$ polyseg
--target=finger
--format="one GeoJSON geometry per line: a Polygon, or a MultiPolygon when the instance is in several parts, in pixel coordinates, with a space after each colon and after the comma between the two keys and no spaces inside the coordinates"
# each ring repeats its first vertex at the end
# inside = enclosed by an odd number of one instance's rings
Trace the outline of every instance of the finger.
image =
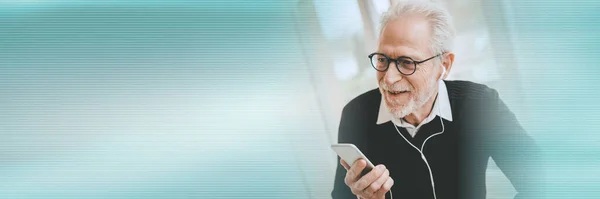
{"type": "Polygon", "coordinates": [[[381,187],[374,195],[377,196],[382,197],[380,196],[385,196],[386,193],[390,190],[394,183],[393,179],[390,177],[388,177],[385,182],[381,187]]]}
{"type": "Polygon", "coordinates": [[[355,181],[359,178],[360,178],[360,174],[362,170],[366,167],[366,162],[364,159],[360,159],[356,161],[355,161],[351,167],[350,166],[350,170],[349,170],[352,175],[351,176],[351,177],[356,180],[352,180],[355,181]]]}
{"type": "Polygon", "coordinates": [[[347,171],[345,179],[345,183],[350,186],[352,186],[358,179],[361,170],[362,171],[366,166],[366,161],[362,159],[358,159],[360,160],[355,161],[348,171],[347,171]]]}
{"type": "MultiPolygon", "coordinates": [[[[372,198],[376,192],[382,185],[389,176],[389,170],[387,169],[385,169],[382,173],[381,175],[368,185],[367,186],[364,190],[361,191],[361,194],[365,196],[367,198],[372,198]],[[377,182],[380,181],[382,182],[377,182]]],[[[381,165],[379,166],[385,168],[385,166],[381,165]]],[[[360,181],[363,179],[359,180],[360,181]]]]}
{"type": "Polygon", "coordinates": [[[369,185],[375,181],[383,174],[386,169],[384,165],[378,165],[371,171],[362,177],[355,183],[355,187],[354,188],[358,190],[365,190],[369,185]]]}
{"type": "Polygon", "coordinates": [[[350,168],[350,166],[342,159],[340,159],[340,164],[347,170],[351,169],[350,168]]]}
{"type": "Polygon", "coordinates": [[[386,169],[380,177],[372,183],[366,188],[365,192],[372,194],[373,194],[380,189],[387,180],[389,177],[389,170],[386,169]]]}

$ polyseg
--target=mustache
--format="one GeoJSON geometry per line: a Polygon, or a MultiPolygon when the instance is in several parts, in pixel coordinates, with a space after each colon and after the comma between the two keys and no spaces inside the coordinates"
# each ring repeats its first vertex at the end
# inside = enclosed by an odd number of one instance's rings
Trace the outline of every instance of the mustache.
{"type": "Polygon", "coordinates": [[[390,85],[386,83],[382,80],[380,80],[379,83],[379,85],[383,90],[388,91],[413,91],[414,89],[412,85],[408,84],[406,85],[399,82],[394,83],[390,85]]]}

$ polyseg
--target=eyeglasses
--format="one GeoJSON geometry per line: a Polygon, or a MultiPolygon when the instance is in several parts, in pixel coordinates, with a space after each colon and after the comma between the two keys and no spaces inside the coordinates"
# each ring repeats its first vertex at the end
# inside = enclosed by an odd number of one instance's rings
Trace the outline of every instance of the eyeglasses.
{"type": "Polygon", "coordinates": [[[399,72],[404,75],[413,75],[416,71],[417,65],[428,61],[445,53],[442,53],[434,56],[424,60],[420,61],[416,61],[410,57],[402,56],[396,59],[391,59],[386,55],[382,53],[373,53],[368,56],[371,62],[371,64],[376,70],[380,72],[384,72],[388,69],[391,62],[396,63],[396,67],[399,72]]]}

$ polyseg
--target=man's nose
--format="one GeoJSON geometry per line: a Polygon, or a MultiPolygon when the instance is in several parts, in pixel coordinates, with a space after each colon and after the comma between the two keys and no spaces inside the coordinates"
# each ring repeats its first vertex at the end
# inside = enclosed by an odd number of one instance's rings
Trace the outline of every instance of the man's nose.
{"type": "Polygon", "coordinates": [[[392,62],[393,63],[390,63],[388,68],[385,72],[384,80],[386,84],[391,85],[401,80],[404,78],[403,74],[402,74],[398,71],[396,63],[392,62]]]}

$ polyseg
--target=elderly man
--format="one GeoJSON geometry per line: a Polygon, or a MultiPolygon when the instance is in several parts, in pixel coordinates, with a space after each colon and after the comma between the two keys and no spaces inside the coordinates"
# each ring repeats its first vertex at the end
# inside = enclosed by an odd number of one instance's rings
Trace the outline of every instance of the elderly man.
{"type": "Polygon", "coordinates": [[[486,199],[485,175],[488,159],[492,158],[518,191],[516,198],[532,198],[536,196],[537,185],[535,171],[539,170],[538,149],[507,107],[500,99],[496,91],[483,85],[465,81],[443,81],[452,67],[455,55],[450,51],[454,34],[449,13],[431,2],[400,2],[388,10],[383,16],[377,51],[368,56],[376,73],[379,88],[367,92],[353,99],[344,108],[339,129],[339,143],[351,143],[357,146],[376,167],[366,174],[361,174],[367,165],[364,160],[346,163],[342,159],[337,169],[332,195],[334,199],[348,198],[380,199],[393,197],[399,199],[486,199]]]}

